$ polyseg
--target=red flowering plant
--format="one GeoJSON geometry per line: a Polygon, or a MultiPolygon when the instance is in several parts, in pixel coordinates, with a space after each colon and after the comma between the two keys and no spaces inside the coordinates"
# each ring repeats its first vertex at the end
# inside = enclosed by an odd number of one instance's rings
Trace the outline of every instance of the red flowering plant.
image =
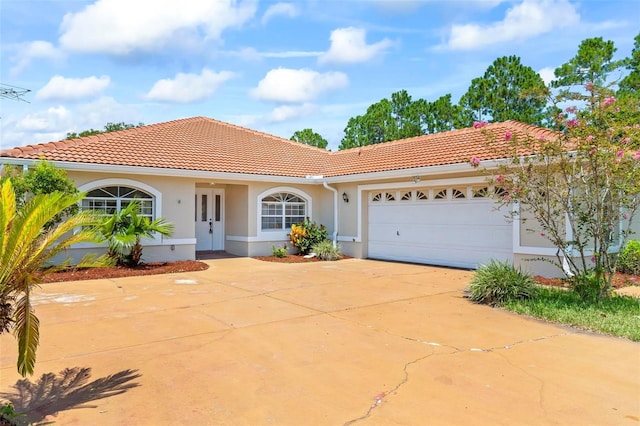
{"type": "Polygon", "coordinates": [[[504,142],[493,139],[490,145],[499,150],[499,157],[509,159],[491,173],[490,181],[496,188],[497,202],[502,205],[517,205],[514,215],[519,215],[522,222],[525,216],[536,219],[536,231],[558,248],[555,264],[563,270],[572,281],[580,296],[598,299],[609,295],[617,259],[616,248],[623,246],[631,231],[632,221],[636,216],[640,207],[640,124],[636,121],[640,111],[638,103],[630,99],[617,100],[612,96],[604,96],[606,89],[591,85],[586,88],[590,100],[583,109],[572,106],[557,116],[559,132],[542,131],[540,135],[524,137],[509,133],[504,136],[504,142]],[[581,294],[579,286],[588,286],[581,294]]]}

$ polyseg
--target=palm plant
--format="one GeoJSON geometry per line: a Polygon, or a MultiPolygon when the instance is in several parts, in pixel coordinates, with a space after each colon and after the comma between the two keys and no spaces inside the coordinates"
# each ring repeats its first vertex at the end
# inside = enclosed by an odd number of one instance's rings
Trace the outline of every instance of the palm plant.
{"type": "MultiPolygon", "coordinates": [[[[48,261],[75,243],[101,241],[100,235],[94,228],[103,220],[92,212],[85,211],[63,217],[61,221],[48,228],[45,227],[52,219],[69,207],[75,205],[83,198],[84,194],[66,194],[57,191],[47,194],[35,195],[19,208],[11,181],[6,179],[0,182],[0,303],[14,305],[13,313],[0,318],[0,332],[7,330],[12,326],[18,341],[18,353],[17,370],[23,376],[33,373],[36,359],[36,352],[39,341],[39,321],[35,314],[30,297],[33,288],[41,282],[43,276],[66,267],[69,261],[63,262],[57,266],[43,269],[48,261]]],[[[77,267],[104,266],[107,262],[106,258],[89,255],[82,259],[77,267]]]]}
{"type": "Polygon", "coordinates": [[[164,236],[170,236],[173,231],[173,224],[169,223],[163,218],[158,218],[152,221],[147,217],[140,215],[140,204],[136,201],[132,201],[126,207],[115,213],[104,221],[99,229],[107,240],[109,246],[108,255],[118,263],[136,267],[142,259],[142,248],[141,239],[144,237],[152,237],[156,232],[164,236]]]}
{"type": "Polygon", "coordinates": [[[126,252],[135,242],[135,235],[128,232],[130,221],[130,213],[140,208],[137,202],[132,202],[122,209],[103,219],[103,221],[100,225],[99,229],[108,244],[107,256],[115,263],[120,265],[125,264],[126,252]]]}
{"type": "Polygon", "coordinates": [[[174,226],[161,217],[152,221],[148,218],[139,214],[140,210],[139,208],[133,210],[130,214],[130,225],[127,231],[129,235],[135,235],[135,240],[128,256],[129,264],[132,266],[137,266],[140,262],[142,258],[142,250],[141,237],[151,238],[154,232],[167,237],[173,233],[174,226]]]}

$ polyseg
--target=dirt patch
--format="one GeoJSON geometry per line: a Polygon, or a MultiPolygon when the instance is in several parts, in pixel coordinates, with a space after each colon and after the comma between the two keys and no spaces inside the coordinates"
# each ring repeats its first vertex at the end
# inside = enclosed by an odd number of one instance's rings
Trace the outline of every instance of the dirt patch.
{"type": "Polygon", "coordinates": [[[60,282],[109,278],[116,278],[136,276],[164,274],[206,270],[209,266],[206,263],[198,261],[177,261],[175,262],[159,262],[143,264],[133,268],[120,266],[74,269],[70,269],[45,275],[42,281],[44,283],[60,282]]]}
{"type": "MultiPolygon", "coordinates": [[[[616,273],[613,278],[612,285],[615,288],[621,288],[629,286],[640,286],[640,276],[620,273],[616,273]]],[[[539,284],[545,285],[568,288],[569,285],[566,279],[554,278],[547,278],[539,276],[535,276],[534,278],[539,284]]]]}

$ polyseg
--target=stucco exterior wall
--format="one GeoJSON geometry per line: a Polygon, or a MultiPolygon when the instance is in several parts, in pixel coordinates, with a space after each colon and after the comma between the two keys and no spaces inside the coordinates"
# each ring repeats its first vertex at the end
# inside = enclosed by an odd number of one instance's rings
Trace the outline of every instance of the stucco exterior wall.
{"type": "Polygon", "coordinates": [[[248,185],[234,185],[230,184],[225,186],[225,225],[226,235],[230,235],[247,236],[249,227],[249,198],[248,200],[249,189],[248,185]]]}
{"type": "MultiPolygon", "coordinates": [[[[104,186],[108,184],[119,184],[125,186],[139,187],[146,190],[149,186],[161,196],[156,198],[156,217],[161,216],[174,225],[174,231],[171,237],[157,236],[153,239],[143,239],[143,261],[148,262],[164,260],[195,260],[194,211],[195,182],[191,179],[175,177],[142,175],[112,174],[68,171],[68,177],[74,181],[76,187],[85,189],[104,186]]],[[[89,251],[100,253],[104,251],[104,245],[100,246],[93,244],[80,244],[69,250],[66,257],[71,257],[75,262],[89,251]]]]}

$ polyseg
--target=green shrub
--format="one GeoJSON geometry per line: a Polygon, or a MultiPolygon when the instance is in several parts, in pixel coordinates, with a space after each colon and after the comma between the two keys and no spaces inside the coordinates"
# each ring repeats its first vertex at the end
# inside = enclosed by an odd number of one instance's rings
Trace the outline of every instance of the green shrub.
{"type": "Polygon", "coordinates": [[[272,246],[272,255],[279,258],[284,258],[288,254],[288,250],[287,249],[286,244],[282,247],[272,246]]]}
{"type": "Polygon", "coordinates": [[[328,234],[324,226],[325,225],[318,225],[307,218],[301,224],[293,224],[289,235],[292,245],[297,249],[297,253],[304,255],[308,254],[314,245],[327,239],[328,234]]]}
{"type": "Polygon", "coordinates": [[[17,425],[17,419],[25,414],[16,413],[13,404],[10,402],[0,404],[0,425],[17,425]]]}
{"type": "Polygon", "coordinates": [[[603,277],[593,272],[574,276],[569,281],[569,285],[572,291],[576,293],[582,301],[594,303],[599,300],[601,295],[602,295],[605,284],[603,277]]]}
{"type": "Polygon", "coordinates": [[[640,275],[640,241],[636,240],[629,240],[625,245],[619,256],[617,270],[624,273],[632,274],[636,275],[640,275]]]}
{"type": "Polygon", "coordinates": [[[338,246],[334,247],[332,240],[325,240],[314,245],[311,250],[319,259],[327,261],[332,261],[337,260],[341,258],[341,254],[340,250],[338,246]]]}
{"type": "Polygon", "coordinates": [[[527,299],[533,297],[536,291],[535,282],[529,275],[516,268],[511,263],[492,260],[486,265],[480,266],[474,275],[468,289],[468,296],[473,302],[493,305],[500,305],[505,302],[512,299],[527,299]]]}

